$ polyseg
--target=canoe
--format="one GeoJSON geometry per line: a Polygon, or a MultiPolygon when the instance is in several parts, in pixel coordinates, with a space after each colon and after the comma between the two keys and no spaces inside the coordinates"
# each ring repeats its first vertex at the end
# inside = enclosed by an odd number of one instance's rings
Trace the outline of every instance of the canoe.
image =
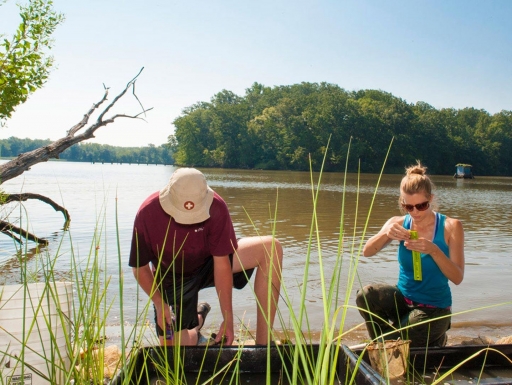
{"type": "MultiPolygon", "coordinates": [[[[111,381],[111,385],[139,384],[144,385],[162,385],[171,381],[164,379],[180,374],[180,380],[172,383],[202,383],[211,378],[223,368],[230,367],[221,374],[216,376],[215,384],[236,383],[232,377],[235,372],[244,380],[237,383],[258,385],[268,383],[266,377],[269,370],[272,384],[284,384],[291,383],[285,373],[291,373],[294,364],[292,359],[295,345],[278,345],[269,348],[257,346],[235,347],[182,347],[178,352],[175,348],[151,347],[141,348],[135,351],[128,363],[111,381]]],[[[465,345],[440,348],[410,348],[407,363],[407,372],[401,382],[427,384],[437,381],[442,375],[455,368],[454,372],[444,379],[441,383],[463,385],[476,383],[490,385],[512,384],[512,344],[483,346],[479,345],[465,345]]],[[[378,385],[390,383],[386,376],[382,375],[372,368],[367,350],[360,347],[353,349],[340,345],[336,362],[336,384],[378,385]]],[[[320,346],[312,344],[305,347],[309,357],[318,357],[320,346]]],[[[304,378],[298,383],[308,383],[304,378]]]]}
{"type": "MultiPolygon", "coordinates": [[[[454,372],[446,377],[441,383],[462,385],[467,384],[490,384],[495,385],[512,384],[512,344],[505,344],[501,345],[470,345],[450,346],[442,348],[410,348],[406,374],[404,376],[403,383],[431,383],[439,379],[442,375],[455,368],[454,372]]],[[[360,347],[351,351],[358,357],[362,356],[362,360],[370,366],[370,358],[367,350],[360,347]]],[[[387,383],[386,376],[375,372],[374,376],[380,379],[381,383],[387,383]]]]}
{"type": "MultiPolygon", "coordinates": [[[[267,384],[268,375],[272,384],[290,384],[293,367],[298,367],[299,378],[296,383],[308,383],[300,362],[294,366],[293,354],[298,347],[291,345],[279,345],[269,347],[255,346],[235,347],[237,346],[221,347],[217,346],[209,347],[200,346],[196,347],[166,348],[158,346],[141,348],[135,351],[125,367],[111,380],[110,385],[125,385],[129,384],[152,385],[157,385],[169,383],[187,383],[191,384],[202,383],[210,379],[217,373],[214,384],[242,383],[250,385],[267,384]],[[234,376],[238,376],[238,380],[233,380],[234,376]]],[[[342,345],[331,350],[332,357],[329,362],[333,362],[335,367],[336,384],[354,383],[364,385],[378,385],[382,380],[371,367],[364,361],[357,362],[359,358],[347,347],[342,345]]],[[[304,346],[311,361],[315,361],[321,351],[319,345],[312,344],[304,346]]]]}

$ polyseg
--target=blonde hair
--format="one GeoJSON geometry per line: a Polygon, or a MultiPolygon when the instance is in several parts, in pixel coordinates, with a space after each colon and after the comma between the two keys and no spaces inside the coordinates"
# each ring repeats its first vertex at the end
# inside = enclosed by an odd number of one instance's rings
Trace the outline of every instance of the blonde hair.
{"type": "Polygon", "coordinates": [[[399,204],[401,211],[403,211],[401,206],[402,202],[402,194],[406,194],[410,195],[420,193],[424,193],[427,199],[431,199],[433,188],[434,190],[434,184],[426,173],[427,167],[422,165],[418,159],[416,165],[413,165],[406,168],[405,176],[401,179],[400,190],[399,204]]]}

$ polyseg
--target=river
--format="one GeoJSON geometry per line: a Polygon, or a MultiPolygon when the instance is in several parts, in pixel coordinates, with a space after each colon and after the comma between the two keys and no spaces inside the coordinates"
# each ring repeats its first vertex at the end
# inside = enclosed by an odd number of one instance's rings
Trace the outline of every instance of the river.
{"type": "MultiPolygon", "coordinates": [[[[324,173],[321,177],[320,191],[316,210],[320,251],[313,240],[306,298],[304,305],[300,300],[313,211],[311,177],[309,172],[202,169],[210,186],[224,198],[228,204],[238,237],[275,233],[284,246],[284,283],[291,307],[297,311],[302,306],[306,307],[311,331],[320,331],[323,323],[322,288],[319,269],[322,264],[327,278],[331,276],[339,244],[342,207],[344,236],[342,245],[343,261],[339,306],[344,303],[350,261],[359,260],[357,278],[349,294],[348,305],[353,305],[356,288],[370,282],[396,283],[397,277],[396,245],[391,245],[372,258],[358,258],[361,242],[377,232],[388,218],[399,213],[397,201],[401,175],[383,175],[376,191],[379,176],[374,174],[348,174],[345,182],[343,173],[324,173]]],[[[71,222],[69,231],[63,231],[63,216],[39,201],[25,202],[22,208],[12,205],[4,206],[2,216],[28,227],[37,236],[47,238],[51,244],[41,252],[59,256],[55,268],[66,274],[71,264],[71,245],[75,256],[84,261],[96,247],[106,259],[107,275],[112,277],[107,296],[115,302],[107,318],[109,325],[119,323],[118,259],[120,254],[124,279],[124,318],[127,323],[135,322],[137,305],[147,301],[142,295],[137,298],[136,283],[127,264],[133,219],[141,202],[151,193],[165,186],[175,167],[159,165],[99,164],[53,161],[36,165],[22,176],[1,185],[9,193],[30,192],[45,195],[70,210],[71,222]]],[[[440,212],[461,220],[465,230],[466,271],[464,281],[458,286],[452,285],[454,315],[450,335],[485,335],[494,339],[512,334],[512,294],[510,252],[512,245],[512,177],[478,177],[472,180],[464,180],[434,175],[436,201],[440,212]]],[[[20,266],[15,254],[17,246],[10,238],[3,235],[0,239],[0,284],[18,283],[20,279],[20,266]]],[[[251,290],[247,288],[234,294],[234,311],[246,321],[255,319],[255,308],[251,290]]],[[[220,314],[214,289],[208,289],[200,297],[214,305],[207,322],[214,323],[219,320],[220,314]]],[[[348,309],[345,328],[359,324],[361,320],[355,309],[348,309]]],[[[283,300],[280,307],[284,325],[275,324],[278,329],[287,327],[289,311],[283,300]]],[[[27,243],[21,247],[31,256],[39,255],[34,243],[27,243]]],[[[37,257],[32,257],[28,263],[29,269],[37,270],[37,257]]],[[[319,173],[313,173],[314,184],[318,183],[319,173]]]]}

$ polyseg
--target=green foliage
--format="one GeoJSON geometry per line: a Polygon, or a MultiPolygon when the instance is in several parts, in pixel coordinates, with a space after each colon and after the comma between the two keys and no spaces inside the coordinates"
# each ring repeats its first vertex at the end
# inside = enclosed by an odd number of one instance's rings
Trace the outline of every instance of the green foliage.
{"type": "MultiPolygon", "coordinates": [[[[180,165],[238,168],[309,170],[309,156],[315,170],[322,162],[329,138],[331,143],[324,164],[325,171],[343,171],[349,141],[352,137],[350,160],[355,166],[361,160],[361,172],[378,172],[392,137],[396,143],[387,161],[387,173],[403,173],[404,167],[419,159],[428,166],[431,173],[453,175],[457,163],[472,163],[476,175],[512,175],[512,111],[504,111],[491,116],[487,111],[472,108],[438,110],[424,102],[411,104],[389,93],[378,90],[361,90],[353,93],[330,83],[304,83],[287,86],[266,87],[255,82],[242,97],[225,90],[213,96],[210,102],[200,102],[188,108],[173,122],[176,128],[174,135],[169,137],[169,144],[175,151],[175,162],[180,165]]],[[[353,165],[349,171],[356,171],[353,165]]]]}
{"type": "MultiPolygon", "coordinates": [[[[118,147],[93,143],[82,143],[74,145],[60,154],[59,158],[63,160],[82,162],[123,163],[152,164],[173,164],[173,158],[172,156],[174,149],[171,144],[163,144],[158,147],[152,144],[145,147],[118,147]]],[[[0,141],[0,156],[5,157],[15,157],[22,153],[28,152],[50,144],[51,140],[40,140],[22,139],[11,137],[0,141]]]]}
{"type": "Polygon", "coordinates": [[[19,5],[21,21],[16,31],[10,40],[2,37],[0,44],[0,123],[4,124],[6,119],[10,118],[16,107],[25,102],[32,93],[44,85],[54,64],[53,57],[48,55],[47,51],[52,48],[53,42],[51,37],[57,27],[64,19],[63,15],[53,11],[53,2],[49,0],[29,0],[27,5],[19,5]]]}

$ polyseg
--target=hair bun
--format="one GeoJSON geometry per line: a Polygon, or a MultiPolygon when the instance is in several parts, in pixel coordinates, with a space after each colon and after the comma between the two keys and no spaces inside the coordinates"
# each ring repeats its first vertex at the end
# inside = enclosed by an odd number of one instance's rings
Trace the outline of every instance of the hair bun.
{"type": "Polygon", "coordinates": [[[426,175],[426,173],[427,167],[423,166],[419,160],[417,160],[417,164],[406,168],[406,175],[408,175],[417,174],[422,176],[426,175]]]}

